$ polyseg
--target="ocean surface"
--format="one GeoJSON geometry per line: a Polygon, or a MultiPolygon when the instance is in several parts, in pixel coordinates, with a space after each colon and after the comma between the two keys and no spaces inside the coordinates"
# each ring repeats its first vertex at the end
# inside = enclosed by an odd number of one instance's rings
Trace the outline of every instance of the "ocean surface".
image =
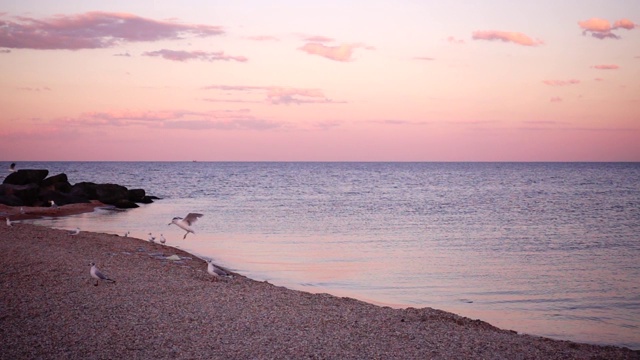
{"type": "Polygon", "coordinates": [[[640,163],[367,163],[99,162],[22,162],[17,168],[47,168],[51,175],[66,173],[70,182],[116,183],[132,188],[140,188],[163,199],[126,212],[101,211],[58,219],[41,219],[33,222],[46,226],[121,234],[130,231],[133,236],[146,240],[148,232],[166,237],[169,244],[206,258],[253,279],[308,292],[324,292],[394,307],[433,307],[488,322],[502,328],[559,339],[640,348],[640,163]],[[167,225],[174,216],[184,216],[191,211],[205,214],[195,225],[196,232],[183,240],[183,230],[167,225]]]}

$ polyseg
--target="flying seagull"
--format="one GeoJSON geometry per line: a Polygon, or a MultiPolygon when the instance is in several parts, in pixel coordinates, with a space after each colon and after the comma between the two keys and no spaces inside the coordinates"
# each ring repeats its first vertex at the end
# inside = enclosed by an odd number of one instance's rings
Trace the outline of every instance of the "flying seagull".
{"type": "Polygon", "coordinates": [[[220,276],[228,277],[229,275],[227,272],[220,268],[214,265],[210,259],[208,261],[207,259],[208,266],[207,270],[209,274],[210,274],[214,277],[212,277],[212,281],[216,281],[218,280],[220,276]]]}
{"type": "Polygon", "coordinates": [[[183,239],[185,239],[189,232],[190,233],[196,234],[191,227],[197,220],[204,215],[197,213],[189,213],[184,219],[180,217],[174,217],[169,225],[174,224],[186,231],[185,235],[184,235],[183,239]]]}
{"type": "Polygon", "coordinates": [[[111,279],[105,275],[96,267],[95,263],[91,262],[89,265],[91,266],[90,273],[92,277],[96,279],[96,284],[95,282],[94,286],[98,286],[100,280],[110,282],[115,284],[115,280],[111,279]]]}

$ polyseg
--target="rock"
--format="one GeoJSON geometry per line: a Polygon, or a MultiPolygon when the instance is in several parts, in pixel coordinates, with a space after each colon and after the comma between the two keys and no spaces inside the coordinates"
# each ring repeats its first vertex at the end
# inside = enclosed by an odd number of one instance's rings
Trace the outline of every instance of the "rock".
{"type": "Polygon", "coordinates": [[[54,201],[56,205],[60,206],[69,204],[84,203],[88,203],[91,201],[84,197],[75,196],[68,193],[63,193],[58,191],[50,190],[45,190],[40,193],[40,197],[39,197],[42,201],[42,206],[49,206],[48,204],[50,200],[54,201]]]}
{"type": "Polygon", "coordinates": [[[20,198],[19,198],[14,195],[0,195],[0,204],[6,205],[9,206],[25,206],[25,205],[20,198]]]}
{"type": "Polygon", "coordinates": [[[116,205],[119,201],[124,200],[128,200],[128,191],[126,187],[120,185],[114,184],[97,184],[96,187],[97,200],[105,204],[116,205]]]}
{"type": "Polygon", "coordinates": [[[128,191],[128,198],[130,201],[137,202],[142,202],[146,195],[146,193],[144,189],[131,189],[129,190],[128,191]]]}
{"type": "Polygon", "coordinates": [[[97,184],[90,182],[81,182],[73,185],[68,193],[71,195],[82,197],[92,200],[97,200],[98,197],[96,192],[97,184]]]}
{"type": "Polygon", "coordinates": [[[53,190],[61,192],[67,193],[71,190],[72,186],[68,181],[67,175],[63,173],[57,175],[49,177],[43,180],[41,184],[40,183],[41,188],[48,188],[49,190],[53,190]]]}
{"type": "MultiPolygon", "coordinates": [[[[10,205],[13,206],[32,206],[37,203],[39,195],[39,188],[35,183],[31,183],[26,185],[20,185],[4,184],[0,185],[0,195],[9,196],[11,200],[11,202],[15,202],[16,197],[20,201],[20,205],[10,205]]],[[[4,203],[6,205],[10,204],[4,203]]]]}
{"type": "Polygon", "coordinates": [[[140,207],[137,204],[127,199],[121,199],[110,205],[113,205],[121,209],[136,208],[140,207]]]}
{"type": "Polygon", "coordinates": [[[26,185],[31,183],[40,184],[48,175],[49,171],[44,169],[40,170],[40,169],[35,170],[27,169],[22,169],[11,173],[4,179],[3,184],[20,185],[26,185]]]}
{"type": "Polygon", "coordinates": [[[152,197],[150,196],[146,196],[141,199],[142,200],[137,201],[137,202],[145,204],[148,204],[153,203],[152,197]]]}

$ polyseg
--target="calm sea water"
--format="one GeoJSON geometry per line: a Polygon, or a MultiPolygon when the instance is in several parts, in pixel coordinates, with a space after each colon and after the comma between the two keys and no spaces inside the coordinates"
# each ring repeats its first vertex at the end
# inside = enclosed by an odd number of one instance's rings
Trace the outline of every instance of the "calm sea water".
{"type": "Polygon", "coordinates": [[[531,334],[576,341],[640,348],[640,163],[288,163],[50,162],[17,164],[21,168],[47,168],[51,174],[66,173],[73,184],[82,181],[119,183],[130,188],[141,188],[164,199],[123,213],[103,211],[60,219],[47,219],[35,221],[46,226],[123,234],[126,230],[145,240],[148,232],[165,235],[169,244],[211,259],[246,276],[299,290],[330,293],[397,307],[434,307],[492,323],[497,326],[531,334]],[[185,216],[189,211],[206,214],[196,225],[196,234],[182,239],[183,232],[175,226],[167,226],[173,216],[185,216]]]}

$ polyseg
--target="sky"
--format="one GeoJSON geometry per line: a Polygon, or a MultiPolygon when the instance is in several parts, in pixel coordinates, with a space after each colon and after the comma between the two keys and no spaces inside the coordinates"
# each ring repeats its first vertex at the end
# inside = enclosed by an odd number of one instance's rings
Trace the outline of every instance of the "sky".
{"type": "Polygon", "coordinates": [[[333,1],[214,1],[210,0],[160,1],[89,0],[69,2],[46,0],[0,1],[0,161],[498,161],[640,161],[640,0],[442,1],[333,1]]]}

